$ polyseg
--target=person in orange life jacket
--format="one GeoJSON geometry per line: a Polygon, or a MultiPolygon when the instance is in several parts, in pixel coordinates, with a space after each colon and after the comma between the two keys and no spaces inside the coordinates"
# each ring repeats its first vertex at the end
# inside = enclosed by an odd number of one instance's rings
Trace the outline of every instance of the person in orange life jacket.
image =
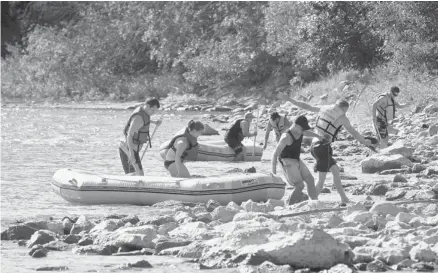
{"type": "Polygon", "coordinates": [[[265,138],[263,149],[265,150],[266,149],[270,134],[271,131],[274,130],[276,137],[276,142],[278,143],[282,134],[283,133],[287,131],[287,130],[291,125],[290,121],[288,120],[286,116],[282,116],[277,113],[278,112],[273,112],[270,116],[266,129],[265,138]]]}
{"type": "Polygon", "coordinates": [[[316,187],[318,196],[322,189],[328,172],[331,172],[333,176],[333,182],[341,198],[342,202],[346,203],[350,202],[344,191],[342,186],[339,167],[333,156],[333,151],[330,144],[335,141],[338,133],[343,127],[358,141],[362,144],[369,147],[372,146],[371,140],[364,138],[358,131],[354,129],[346,115],[349,105],[348,101],[342,99],[337,101],[335,104],[318,107],[310,105],[304,102],[298,101],[288,97],[287,95],[281,95],[282,98],[303,109],[313,112],[317,112],[318,116],[314,132],[323,138],[323,141],[319,138],[313,138],[310,151],[316,162],[314,171],[319,173],[319,177],[316,187]]]}
{"type": "Polygon", "coordinates": [[[393,86],[388,93],[379,95],[378,99],[373,103],[372,116],[373,114],[373,124],[377,134],[380,139],[380,147],[385,149],[388,145],[389,135],[389,129],[393,129],[390,124],[393,118],[395,118],[396,107],[403,108],[409,105],[408,103],[404,104],[400,104],[394,99],[400,94],[400,90],[397,86],[393,86]]]}
{"type": "Polygon", "coordinates": [[[196,160],[197,156],[198,148],[197,138],[201,135],[204,129],[204,125],[200,122],[191,120],[188,124],[186,129],[183,134],[178,135],[173,138],[169,144],[169,149],[166,155],[164,164],[165,168],[169,171],[172,177],[182,177],[187,178],[191,176],[186,166],[183,164],[184,160],[196,160]]]}
{"type": "Polygon", "coordinates": [[[289,184],[295,187],[288,201],[289,205],[300,202],[302,192],[304,188],[304,181],[307,185],[308,196],[313,200],[317,200],[317,195],[314,178],[305,164],[301,159],[300,161],[301,146],[303,135],[310,137],[321,138],[320,136],[308,130],[311,129],[305,116],[301,115],[296,118],[293,125],[289,127],[287,131],[282,134],[272,156],[272,173],[276,174],[277,159],[281,163],[286,178],[289,184]]]}
{"type": "Polygon", "coordinates": [[[224,139],[228,146],[233,149],[235,153],[235,157],[234,161],[245,161],[246,157],[246,147],[242,143],[244,137],[251,137],[257,135],[257,131],[250,133],[249,130],[251,122],[254,118],[254,116],[251,112],[247,112],[244,116],[244,119],[239,119],[235,121],[227,131],[224,139]]]}
{"type": "Polygon", "coordinates": [[[150,140],[149,129],[151,122],[157,126],[161,124],[162,120],[152,121],[150,116],[154,115],[160,106],[158,99],[152,98],[146,100],[144,105],[136,108],[132,113],[124,128],[124,134],[125,138],[120,142],[119,152],[123,168],[126,174],[144,175],[144,173],[139,153],[142,148],[143,144],[151,145],[150,140]]]}

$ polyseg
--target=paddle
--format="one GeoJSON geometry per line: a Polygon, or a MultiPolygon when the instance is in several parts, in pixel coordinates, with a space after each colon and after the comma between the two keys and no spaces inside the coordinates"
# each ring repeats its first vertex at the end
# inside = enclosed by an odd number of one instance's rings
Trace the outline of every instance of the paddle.
{"type": "MultiPolygon", "coordinates": [[[[158,128],[161,124],[160,125],[156,125],[152,134],[149,140],[149,145],[146,145],[146,147],[142,155],[141,160],[142,160],[146,152],[151,145],[151,142],[158,128]]],[[[160,120],[162,119],[163,115],[161,115],[159,119],[160,120]]]]}
{"type": "MultiPolygon", "coordinates": [[[[257,132],[259,120],[260,114],[260,108],[258,107],[257,113],[257,117],[255,129],[255,132],[257,132]]],[[[253,147],[253,151],[252,155],[254,158],[255,154],[255,150],[256,142],[257,135],[255,135],[254,140],[253,147]]],[[[263,113],[264,108],[262,105],[262,109],[261,113],[263,113]]]]}

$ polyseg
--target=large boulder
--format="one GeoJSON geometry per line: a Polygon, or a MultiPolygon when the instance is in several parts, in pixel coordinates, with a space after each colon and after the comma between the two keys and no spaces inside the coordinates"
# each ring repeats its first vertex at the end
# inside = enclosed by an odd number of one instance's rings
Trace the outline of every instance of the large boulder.
{"type": "Polygon", "coordinates": [[[415,150],[416,149],[406,147],[406,143],[403,141],[399,140],[392,144],[391,146],[380,150],[379,154],[390,155],[402,155],[405,157],[411,157],[413,154],[415,150]]]}
{"type": "Polygon", "coordinates": [[[361,161],[362,173],[373,173],[380,172],[385,170],[394,169],[399,169],[403,166],[408,166],[410,167],[414,164],[410,160],[402,155],[383,155],[377,154],[379,155],[374,155],[367,158],[361,161]]]}
{"type": "Polygon", "coordinates": [[[196,222],[191,222],[183,224],[169,232],[169,236],[187,239],[194,239],[199,235],[207,231],[207,225],[203,222],[198,221],[196,222]]]}
{"type": "Polygon", "coordinates": [[[137,227],[120,228],[113,232],[102,233],[95,236],[94,240],[94,244],[101,245],[110,245],[116,247],[127,247],[133,250],[138,250],[144,248],[155,248],[153,241],[157,236],[157,232],[153,226],[139,226],[137,227]]]}
{"type": "Polygon", "coordinates": [[[340,263],[350,264],[354,255],[348,245],[339,242],[322,230],[316,229],[298,230],[290,236],[285,234],[284,237],[275,237],[275,239],[263,244],[253,244],[239,247],[224,249],[221,245],[226,244],[226,240],[218,240],[218,247],[211,248],[204,252],[200,260],[203,264],[213,267],[222,267],[227,266],[231,263],[237,263],[246,262],[257,266],[265,261],[270,261],[278,265],[289,265],[296,268],[328,269],[340,263]]]}
{"type": "Polygon", "coordinates": [[[20,224],[18,225],[14,225],[5,230],[1,233],[1,240],[26,240],[30,239],[33,234],[38,230],[32,227],[25,224],[20,224]]]}

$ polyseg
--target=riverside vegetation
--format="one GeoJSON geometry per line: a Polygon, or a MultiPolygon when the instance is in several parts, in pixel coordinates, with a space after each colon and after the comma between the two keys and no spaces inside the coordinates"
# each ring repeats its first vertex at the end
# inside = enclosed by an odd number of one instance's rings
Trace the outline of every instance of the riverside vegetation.
{"type": "Polygon", "coordinates": [[[399,85],[405,94],[417,102],[426,101],[437,94],[438,19],[438,2],[11,2],[3,1],[2,6],[2,39],[1,90],[2,98],[7,100],[42,101],[72,101],[101,100],[124,101],[142,100],[147,96],[185,95],[190,94],[211,98],[256,95],[270,99],[274,92],[289,90],[295,94],[315,94],[330,93],[341,80],[355,81],[359,90],[366,86],[366,92],[384,92],[392,85],[399,85]]]}

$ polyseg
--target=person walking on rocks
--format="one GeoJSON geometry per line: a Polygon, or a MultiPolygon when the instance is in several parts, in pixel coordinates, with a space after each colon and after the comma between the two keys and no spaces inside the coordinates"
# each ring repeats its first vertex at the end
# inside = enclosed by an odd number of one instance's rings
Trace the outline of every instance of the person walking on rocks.
{"type": "Polygon", "coordinates": [[[303,141],[303,134],[310,137],[321,138],[320,136],[308,130],[311,129],[305,116],[301,115],[296,118],[293,125],[288,128],[282,135],[278,143],[272,156],[272,173],[276,174],[277,159],[281,163],[286,179],[291,186],[295,187],[287,203],[290,205],[300,202],[303,189],[304,189],[304,181],[307,185],[308,196],[313,200],[317,200],[317,195],[314,178],[305,164],[300,158],[302,139],[303,141]]]}
{"type": "Polygon", "coordinates": [[[319,176],[316,188],[317,194],[318,196],[323,188],[328,172],[331,172],[333,176],[333,182],[341,198],[341,202],[348,204],[349,200],[343,189],[340,176],[340,169],[336,161],[333,157],[333,151],[331,145],[331,143],[335,141],[338,133],[344,127],[357,141],[366,146],[372,148],[372,144],[371,140],[365,138],[354,129],[346,115],[349,105],[348,101],[343,99],[339,100],[333,105],[327,105],[319,107],[310,105],[304,102],[295,100],[284,94],[279,95],[279,97],[290,102],[295,105],[301,108],[309,111],[318,113],[318,115],[314,132],[320,136],[320,138],[316,137],[313,138],[310,150],[312,155],[316,161],[314,171],[318,172],[319,176]]]}
{"type": "Polygon", "coordinates": [[[245,137],[250,137],[258,135],[256,130],[253,134],[249,132],[250,125],[255,116],[250,112],[246,112],[243,119],[238,119],[234,122],[231,125],[227,131],[224,139],[230,148],[232,148],[235,153],[234,161],[245,161],[246,157],[246,153],[247,149],[242,142],[245,137]]]}
{"type": "Polygon", "coordinates": [[[386,148],[388,145],[389,135],[389,131],[396,132],[398,131],[396,129],[392,128],[391,123],[395,116],[396,111],[396,107],[403,108],[409,105],[408,103],[404,104],[400,104],[394,99],[399,95],[400,91],[399,87],[393,85],[388,93],[381,94],[373,104],[372,112],[373,120],[373,124],[377,134],[380,140],[380,148],[386,148]]]}
{"type": "Polygon", "coordinates": [[[150,116],[154,115],[160,106],[158,99],[154,98],[150,98],[145,101],[144,105],[137,107],[130,116],[123,130],[124,138],[120,141],[119,152],[123,168],[126,174],[144,175],[144,173],[139,153],[143,146],[143,144],[149,143],[151,148],[151,142],[149,132],[150,124],[152,123],[158,126],[162,123],[162,120],[152,121],[150,116]]]}

